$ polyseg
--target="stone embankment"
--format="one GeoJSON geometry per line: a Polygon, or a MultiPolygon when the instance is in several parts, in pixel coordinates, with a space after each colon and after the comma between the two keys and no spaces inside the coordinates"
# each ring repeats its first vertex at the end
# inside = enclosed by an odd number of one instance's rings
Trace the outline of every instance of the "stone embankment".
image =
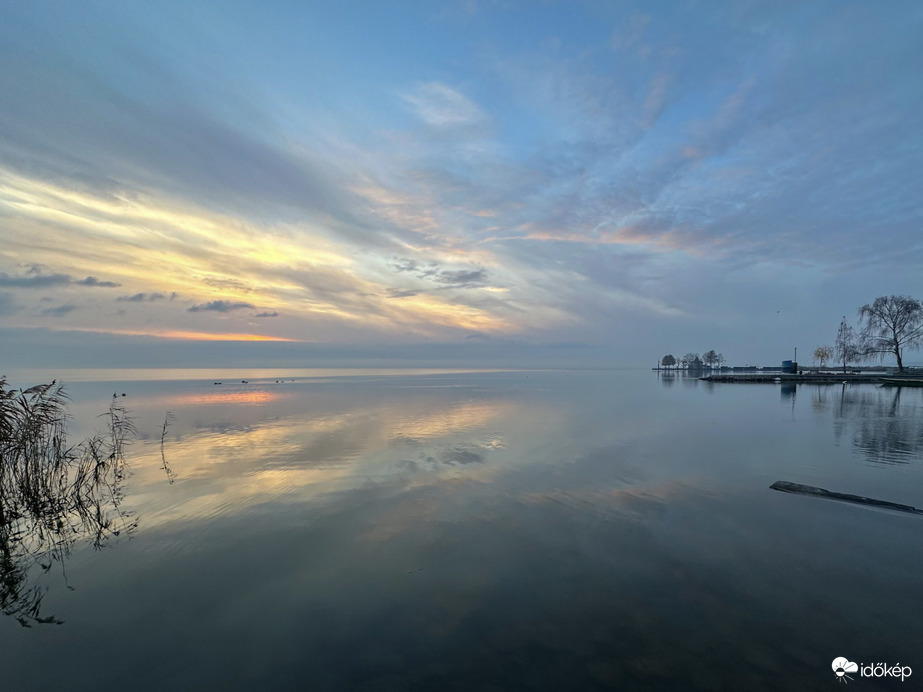
{"type": "Polygon", "coordinates": [[[885,375],[881,374],[848,372],[844,373],[828,372],[830,373],[763,373],[711,374],[698,379],[709,382],[736,383],[774,383],[779,381],[784,382],[825,384],[846,383],[880,383],[885,375]]]}

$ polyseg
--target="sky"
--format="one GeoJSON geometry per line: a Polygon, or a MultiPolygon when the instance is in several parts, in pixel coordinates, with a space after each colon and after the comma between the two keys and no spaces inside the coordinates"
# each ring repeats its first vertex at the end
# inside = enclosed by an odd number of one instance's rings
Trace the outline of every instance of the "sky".
{"type": "Polygon", "coordinates": [[[652,366],[666,353],[720,351],[730,364],[772,364],[832,342],[841,319],[882,294],[923,295],[923,5],[916,2],[526,2],[474,0],[438,2],[37,2],[0,7],[0,362],[16,366],[318,366],[326,363],[427,365],[652,366]]]}

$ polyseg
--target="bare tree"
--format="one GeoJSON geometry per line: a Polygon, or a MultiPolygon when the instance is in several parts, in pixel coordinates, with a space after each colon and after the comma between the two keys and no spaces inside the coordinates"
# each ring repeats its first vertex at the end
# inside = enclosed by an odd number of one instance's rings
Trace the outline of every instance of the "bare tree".
{"type": "Polygon", "coordinates": [[[877,297],[873,303],[862,306],[858,312],[862,327],[861,336],[866,352],[882,358],[888,354],[894,354],[899,371],[903,371],[902,352],[904,348],[913,349],[919,348],[923,342],[923,302],[902,295],[877,297]]]}
{"type": "Polygon", "coordinates": [[[858,361],[863,356],[863,350],[860,346],[853,327],[848,324],[844,315],[837,333],[835,344],[835,352],[837,361],[843,363],[843,372],[846,373],[847,364],[858,361]]]}
{"type": "Polygon", "coordinates": [[[690,352],[683,356],[682,360],[686,368],[692,368],[701,367],[702,362],[700,359],[698,354],[690,352]]]}
{"type": "Polygon", "coordinates": [[[661,360],[661,366],[666,367],[671,367],[675,366],[677,362],[675,357],[670,354],[664,356],[661,360]]]}
{"type": "Polygon", "coordinates": [[[834,357],[834,347],[827,345],[824,345],[816,347],[813,353],[814,362],[819,364],[822,368],[826,367],[826,362],[834,357]]]}
{"type": "Polygon", "coordinates": [[[702,359],[706,366],[713,369],[718,362],[719,354],[714,350],[709,350],[702,355],[702,359]]]}

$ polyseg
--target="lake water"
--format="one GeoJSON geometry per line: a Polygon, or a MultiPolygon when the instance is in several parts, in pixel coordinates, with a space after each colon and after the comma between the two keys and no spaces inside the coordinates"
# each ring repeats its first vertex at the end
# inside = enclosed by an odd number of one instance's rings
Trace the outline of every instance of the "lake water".
{"type": "MultiPolygon", "coordinates": [[[[899,663],[915,671],[908,681],[856,678],[856,689],[911,689],[923,682],[923,517],[769,490],[773,481],[784,480],[923,507],[923,389],[836,386],[716,385],[644,371],[336,373],[287,371],[69,373],[73,440],[90,433],[116,393],[134,417],[138,435],[128,450],[123,509],[137,519],[137,528],[94,549],[89,539],[30,568],[28,586],[42,590],[41,614],[64,622],[22,627],[15,617],[0,617],[0,664],[4,690],[277,690],[825,690],[837,683],[830,662],[840,655],[858,663],[899,663]],[[167,411],[172,414],[161,451],[161,433],[167,411]]],[[[32,383],[25,373],[9,377],[14,386],[32,383]]]]}

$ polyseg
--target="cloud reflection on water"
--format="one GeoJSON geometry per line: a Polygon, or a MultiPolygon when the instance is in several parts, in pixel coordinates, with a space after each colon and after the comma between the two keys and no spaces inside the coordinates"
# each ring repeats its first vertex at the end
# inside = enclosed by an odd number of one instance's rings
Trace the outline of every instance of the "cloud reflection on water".
{"type": "MultiPolygon", "coordinates": [[[[755,386],[661,387],[646,373],[543,375],[401,382],[286,385],[287,397],[256,406],[223,402],[180,406],[164,447],[177,481],[170,486],[161,468],[159,438],[133,446],[130,503],[144,514],[143,533],[101,567],[85,562],[80,598],[66,603],[75,634],[60,650],[84,652],[94,627],[110,635],[113,622],[145,623],[138,642],[119,649],[125,668],[101,673],[105,682],[139,672],[139,686],[163,690],[172,671],[192,671],[219,688],[406,689],[515,689],[534,676],[545,689],[672,689],[680,679],[684,689],[807,689],[834,638],[847,636],[859,650],[884,641],[896,657],[908,658],[923,634],[907,604],[918,590],[920,552],[906,549],[918,527],[900,517],[773,492],[767,486],[779,478],[852,484],[845,492],[878,483],[871,495],[919,505],[919,465],[850,464],[852,447],[831,440],[831,420],[853,431],[860,418],[834,416],[833,388],[822,410],[803,395],[781,401],[775,388],[755,386]],[[168,647],[172,667],[164,669],[158,645],[168,647]]],[[[138,390],[131,401],[155,428],[164,418],[138,390]]],[[[877,409],[846,406],[859,417],[877,409]]],[[[890,394],[867,388],[873,401],[890,394]]],[[[12,655],[30,645],[14,640],[12,655]]]]}
{"type": "MultiPolygon", "coordinates": [[[[609,416],[589,401],[578,407],[541,396],[513,396],[496,391],[487,392],[436,384],[428,389],[398,386],[378,388],[291,386],[283,392],[264,387],[237,391],[184,393],[139,404],[185,408],[185,420],[166,443],[166,452],[180,483],[168,499],[151,488],[161,508],[149,521],[188,520],[238,512],[265,502],[319,502],[324,497],[374,484],[407,490],[461,479],[475,483],[488,483],[532,467],[538,458],[546,465],[580,458],[579,448],[596,445],[599,458],[587,467],[591,476],[607,475],[607,486],[591,488],[611,500],[627,494],[634,503],[689,473],[682,449],[671,449],[650,438],[652,429],[633,426],[629,417],[609,416]],[[582,426],[596,430],[597,441],[576,438],[582,426]],[[622,451],[610,446],[619,440],[636,440],[622,451]],[[650,466],[638,463],[644,457],[657,462],[650,466]],[[601,434],[596,416],[608,426],[601,434]]],[[[923,416],[919,392],[866,388],[812,387],[810,404],[816,414],[831,417],[837,441],[851,433],[855,450],[872,463],[908,463],[923,451],[923,416]]],[[[539,476],[522,482],[525,496],[545,494],[539,476]]],[[[783,398],[791,420],[796,419],[796,391],[784,391],[783,398]]],[[[551,490],[568,497],[587,492],[569,477],[570,487],[551,490]]],[[[154,485],[163,478],[152,473],[144,481],[154,485]]],[[[139,454],[154,457],[154,449],[144,449],[139,454]]],[[[696,482],[704,467],[687,479],[696,482]]],[[[683,426],[682,419],[674,419],[673,426],[683,426]]],[[[736,453],[739,459],[754,451],[736,453]]],[[[710,463],[722,465],[722,456],[710,463]]]]}
{"type": "MultiPolygon", "coordinates": [[[[163,477],[153,471],[153,459],[160,451],[151,444],[136,449],[136,465],[140,470],[136,484],[145,500],[159,504],[158,511],[146,511],[148,529],[155,523],[186,521],[243,511],[265,502],[292,503],[321,500],[323,496],[350,491],[368,484],[390,483],[406,487],[439,482],[460,475],[485,481],[495,472],[487,462],[496,461],[506,446],[496,431],[501,428],[522,426],[530,413],[508,399],[461,400],[441,394],[396,396],[363,401],[361,396],[350,399],[349,404],[302,390],[300,396],[287,395],[286,412],[255,421],[245,415],[240,421],[229,404],[245,408],[254,403],[247,395],[186,395],[156,402],[186,405],[185,417],[180,411],[177,428],[165,441],[165,453],[178,482],[166,494],[158,486],[163,477]],[[209,415],[219,413],[218,421],[209,415]]],[[[266,396],[266,403],[280,404],[280,397],[266,396]]]]}

